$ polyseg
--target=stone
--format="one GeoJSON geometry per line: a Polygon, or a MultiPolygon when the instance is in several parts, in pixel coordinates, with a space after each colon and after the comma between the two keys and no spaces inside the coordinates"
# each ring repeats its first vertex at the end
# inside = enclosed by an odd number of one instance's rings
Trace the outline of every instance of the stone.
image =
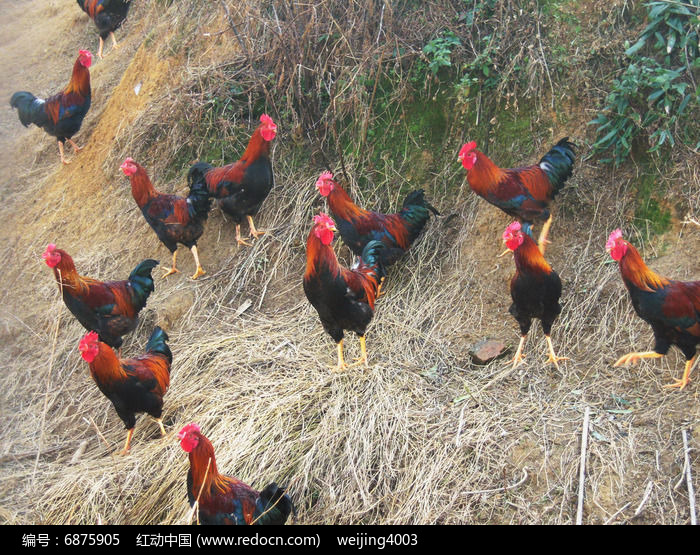
{"type": "Polygon", "coordinates": [[[491,338],[487,338],[478,342],[470,348],[469,353],[475,364],[485,365],[492,361],[502,357],[507,354],[510,350],[503,341],[491,338]]]}

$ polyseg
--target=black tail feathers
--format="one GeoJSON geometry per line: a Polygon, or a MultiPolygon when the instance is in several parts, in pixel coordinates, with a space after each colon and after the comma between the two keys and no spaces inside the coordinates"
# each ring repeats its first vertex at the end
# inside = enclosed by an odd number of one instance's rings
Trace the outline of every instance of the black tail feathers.
{"type": "Polygon", "coordinates": [[[378,284],[386,275],[386,271],[383,260],[383,255],[386,245],[382,242],[378,240],[372,240],[366,244],[362,252],[361,259],[366,266],[374,267],[377,275],[378,284]]]}
{"type": "Polygon", "coordinates": [[[285,492],[283,488],[278,487],[276,483],[271,483],[260,492],[255,518],[255,524],[276,524],[280,525],[285,523],[291,512],[293,514],[296,521],[296,510],[289,496],[285,492]]]}
{"type": "Polygon", "coordinates": [[[167,357],[169,362],[172,363],[172,353],[167,343],[169,338],[166,332],[158,326],[156,326],[153,331],[146,346],[146,352],[159,353],[167,357]]]}
{"type": "Polygon", "coordinates": [[[214,167],[205,162],[199,162],[193,165],[192,165],[188,172],[187,178],[189,187],[192,188],[195,183],[204,183],[206,186],[205,177],[207,172],[211,170],[214,167]]]}
{"type": "Polygon", "coordinates": [[[425,199],[424,190],[422,189],[411,192],[404,201],[403,206],[404,209],[415,205],[424,207],[428,209],[432,212],[437,216],[441,214],[425,199]]]}
{"type": "Polygon", "coordinates": [[[190,213],[190,217],[197,220],[203,221],[207,219],[211,206],[211,201],[206,182],[198,180],[190,184],[190,192],[187,198],[187,201],[190,213]]]}
{"type": "Polygon", "coordinates": [[[557,191],[563,186],[567,179],[571,176],[575,159],[575,150],[576,146],[565,137],[550,149],[542,158],[539,163],[540,168],[546,173],[551,183],[557,191]]]}
{"type": "Polygon", "coordinates": [[[145,305],[148,297],[154,290],[154,282],[150,272],[160,263],[156,260],[150,259],[146,259],[134,268],[129,277],[133,290],[132,299],[137,310],[141,310],[145,305]]]}
{"type": "Polygon", "coordinates": [[[30,92],[20,91],[13,94],[10,101],[11,108],[17,108],[19,117],[21,123],[26,127],[33,123],[40,126],[44,123],[47,117],[43,109],[44,101],[38,98],[30,92]]]}

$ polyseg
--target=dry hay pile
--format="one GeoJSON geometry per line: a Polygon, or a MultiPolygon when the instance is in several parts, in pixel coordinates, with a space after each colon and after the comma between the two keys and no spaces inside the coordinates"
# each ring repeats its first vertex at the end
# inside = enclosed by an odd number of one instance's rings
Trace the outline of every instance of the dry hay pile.
{"type": "MultiPolygon", "coordinates": [[[[236,249],[232,225],[217,208],[211,214],[198,248],[207,275],[194,283],[186,277],[194,265],[188,253],[180,257],[182,273],[157,282],[137,330],[125,338],[123,356],[139,354],[156,323],[168,331],[174,362],[164,409],[165,439],[147,416],[138,419],[130,457],[115,456],[126,432],[111,405],[94,386],[76,347],[84,331],[65,308],[40,254],[50,240],[71,253],[81,274],[106,279],[123,279],[142,258],[170,258],[141,216],[117,167],[127,154],[142,162],[159,190],[183,192],[187,164],[179,158],[190,145],[192,93],[198,83],[242,56],[222,9],[202,15],[184,1],[178,6],[136,7],[124,32],[123,48],[96,67],[95,87],[102,91],[79,137],[92,142],[69,168],[56,168],[55,145],[36,128],[19,138],[17,174],[31,177],[5,195],[2,282],[2,432],[0,514],[7,523],[185,523],[189,517],[184,484],[188,463],[174,436],[184,424],[196,420],[215,446],[219,468],[259,488],[273,480],[287,487],[299,511],[299,523],[572,523],[575,514],[581,422],[585,406],[592,409],[585,510],[586,522],[686,523],[689,515],[685,486],[675,487],[682,471],[681,429],[690,429],[694,448],[700,433],[696,381],[682,393],[661,388],[683,370],[680,353],[630,369],[613,369],[610,363],[623,353],[651,345],[651,330],[635,317],[616,270],[603,248],[608,231],[622,223],[634,242],[641,243],[626,217],[632,209],[628,192],[635,178],[579,161],[570,187],[558,198],[548,258],[564,281],[563,312],[552,333],[557,353],[571,358],[559,372],[545,364],[545,345],[539,326],[534,326],[526,345],[526,364],[511,372],[501,360],[483,367],[472,365],[467,348],[486,335],[518,341],[518,327],[507,312],[511,259],[495,259],[508,218],[470,193],[458,162],[435,168],[430,182],[407,184],[396,174],[375,178],[372,190],[349,183],[357,203],[395,211],[401,203],[397,184],[424,188],[443,216],[431,219],[423,238],[391,272],[366,338],[371,366],[333,375],[335,348],[303,294],[304,246],[312,215],[324,206],[313,185],[321,167],[301,167],[294,129],[280,125],[273,152],[276,185],[255,223],[269,232],[250,248],[236,249]],[[136,99],[132,87],[140,82],[147,96],[136,99]],[[184,28],[191,38],[181,47],[184,28]]],[[[679,225],[643,253],[657,271],[683,280],[700,276],[698,229],[679,225]]],[[[691,160],[678,160],[674,194],[698,218],[698,172],[691,160]]],[[[211,123],[226,132],[226,161],[243,151],[258,114],[246,120],[211,123]]],[[[456,153],[465,130],[450,127],[445,147],[456,153]]],[[[96,40],[93,29],[80,20],[73,41],[96,40]]],[[[585,127],[556,130],[553,135],[570,134],[584,145],[585,127]]],[[[364,173],[361,158],[345,160],[350,176],[364,173]]],[[[336,238],[336,251],[349,264],[349,252],[336,238]]],[[[346,343],[349,357],[359,351],[353,336],[346,343]]]]}

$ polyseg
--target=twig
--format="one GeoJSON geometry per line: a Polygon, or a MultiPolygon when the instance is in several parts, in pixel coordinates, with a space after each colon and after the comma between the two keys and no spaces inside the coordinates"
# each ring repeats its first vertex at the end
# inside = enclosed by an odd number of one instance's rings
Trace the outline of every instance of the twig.
{"type": "Polygon", "coordinates": [[[693,224],[700,227],[700,222],[696,220],[693,218],[688,217],[683,221],[680,223],[684,225],[690,224],[693,224]]]}
{"type": "Polygon", "coordinates": [[[542,59],[546,72],[550,86],[551,92],[551,108],[554,109],[554,99],[555,95],[550,73],[543,48],[541,40],[540,24],[539,15],[537,21],[537,37],[540,49],[542,55],[542,59]]]}
{"type": "Polygon", "coordinates": [[[46,449],[42,451],[35,451],[15,454],[11,453],[4,455],[0,459],[0,464],[8,461],[15,461],[28,458],[35,458],[38,456],[47,456],[60,451],[69,448],[63,444],[46,449]]]}
{"type": "Polygon", "coordinates": [[[108,449],[112,448],[111,444],[109,443],[101,432],[96,424],[92,418],[91,417],[89,421],[85,418],[83,418],[88,424],[92,424],[92,425],[95,429],[97,433],[99,438],[104,442],[108,449]]]}
{"type": "Polygon", "coordinates": [[[612,520],[632,504],[629,502],[626,504],[617,511],[607,519],[604,523],[604,525],[608,525],[612,520]]]}
{"type": "Polygon", "coordinates": [[[642,499],[634,514],[634,517],[637,517],[641,512],[649,497],[652,490],[653,485],[653,481],[650,480],[647,485],[642,499]]]}
{"type": "Polygon", "coordinates": [[[240,46],[248,61],[248,65],[252,68],[253,67],[252,60],[247,48],[245,47],[234,23],[229,10],[224,0],[220,0],[223,7],[227,17],[230,26],[233,31],[240,46]]]}
{"type": "Polygon", "coordinates": [[[382,6],[380,17],[379,28],[377,35],[376,42],[377,46],[379,44],[379,40],[382,32],[383,22],[383,18],[386,5],[386,1],[382,6]]]}
{"type": "MultiPolygon", "coordinates": [[[[49,391],[51,384],[51,377],[55,354],[58,332],[60,327],[61,315],[61,310],[57,311],[56,322],[50,356],[49,363],[48,374],[46,378],[46,388],[40,426],[39,447],[36,454],[32,477],[32,481],[34,481],[36,474],[43,445],[45,423],[48,406],[49,391]]],[[[59,286],[59,299],[63,300],[63,283],[61,270],[58,268],[59,286]]]]}
{"type": "Polygon", "coordinates": [[[695,496],[691,473],[691,467],[689,457],[689,449],[686,429],[682,431],[682,435],[684,447],[685,474],[688,492],[690,513],[691,525],[697,525],[697,521],[695,501],[695,496]]]}
{"type": "Polygon", "coordinates": [[[523,467],[523,477],[518,482],[514,484],[508,485],[498,488],[483,490],[468,491],[462,492],[462,495],[473,495],[493,493],[501,492],[516,488],[523,484],[527,480],[528,476],[527,467],[523,467]]]}
{"type": "Polygon", "coordinates": [[[582,431],[581,452],[580,462],[579,483],[578,503],[577,508],[576,525],[581,525],[583,516],[583,505],[585,485],[585,470],[588,436],[590,408],[586,407],[585,411],[582,431]]]}

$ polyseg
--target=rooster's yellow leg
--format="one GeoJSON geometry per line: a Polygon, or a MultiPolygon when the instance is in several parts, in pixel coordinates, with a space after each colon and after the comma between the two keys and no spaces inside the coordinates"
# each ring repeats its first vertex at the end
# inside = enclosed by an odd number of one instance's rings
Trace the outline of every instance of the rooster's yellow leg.
{"type": "Polygon", "coordinates": [[[128,430],[126,441],[123,450],[119,453],[122,455],[126,455],[129,453],[130,449],[130,442],[134,432],[134,428],[132,428],[128,430]]]}
{"type": "Polygon", "coordinates": [[[513,364],[512,369],[514,369],[518,366],[523,362],[525,357],[522,353],[525,340],[527,336],[525,335],[521,337],[515,356],[505,365],[513,364]]]}
{"type": "Polygon", "coordinates": [[[678,388],[681,390],[691,381],[689,377],[692,368],[696,359],[698,358],[696,354],[692,359],[686,362],[684,373],[680,380],[675,380],[674,383],[664,386],[667,388],[678,388]]]}
{"type": "Polygon", "coordinates": [[[376,299],[379,299],[382,293],[382,287],[384,282],[386,278],[384,277],[382,277],[378,286],[377,289],[376,299]]]}
{"type": "Polygon", "coordinates": [[[119,45],[118,45],[115,37],[114,32],[110,32],[110,35],[112,39],[113,43],[113,47],[114,49],[118,49],[119,45]]]}
{"type": "Polygon", "coordinates": [[[206,274],[206,273],[201,266],[200,263],[198,256],[196,245],[191,248],[192,252],[196,263],[197,269],[195,273],[190,277],[194,280],[198,278],[200,276],[206,274]]]}
{"type": "Polygon", "coordinates": [[[103,57],[103,53],[104,41],[101,36],[100,39],[98,51],[98,56],[101,60],[103,57]]]}
{"type": "Polygon", "coordinates": [[[347,365],[344,359],[343,352],[343,339],[341,339],[337,346],[338,363],[334,370],[338,372],[347,368],[347,365]]]}
{"type": "Polygon", "coordinates": [[[176,262],[177,252],[176,250],[173,254],[173,259],[172,268],[163,268],[166,272],[164,273],[162,277],[164,278],[170,275],[175,273],[179,273],[179,271],[176,267],[176,262]]]}
{"type": "Polygon", "coordinates": [[[75,142],[70,139],[67,139],[67,141],[73,148],[75,152],[79,152],[85,147],[79,147],[75,142]]]}
{"type": "Polygon", "coordinates": [[[546,335],[546,339],[548,347],[548,359],[547,363],[553,363],[555,367],[559,370],[558,362],[570,359],[567,357],[557,357],[554,351],[552,343],[550,336],[546,335]]]}
{"type": "Polygon", "coordinates": [[[643,358],[660,358],[664,356],[654,351],[648,351],[646,352],[635,352],[629,353],[620,358],[616,362],[613,366],[616,367],[629,364],[631,363],[634,364],[639,360],[643,358]]]}
{"type": "Polygon", "coordinates": [[[240,247],[240,245],[252,246],[251,244],[241,238],[240,229],[240,224],[236,224],[236,239],[237,243],[240,247]]]}
{"type": "Polygon", "coordinates": [[[161,418],[157,418],[155,419],[159,426],[161,433],[162,437],[166,435],[166,432],[162,422],[162,420],[161,418]]]}
{"type": "Polygon", "coordinates": [[[544,255],[545,247],[549,242],[547,239],[548,235],[552,222],[552,216],[551,213],[548,219],[543,226],[538,241],[538,247],[542,255],[544,255]]]}
{"type": "Polygon", "coordinates": [[[352,366],[363,364],[368,367],[368,359],[366,350],[365,335],[360,336],[360,341],[361,355],[352,366]]]}
{"type": "Polygon", "coordinates": [[[64,146],[62,142],[58,140],[58,145],[61,161],[62,163],[66,165],[70,164],[70,161],[65,160],[64,151],[64,146]]]}
{"type": "Polygon", "coordinates": [[[250,236],[253,237],[258,238],[262,235],[266,233],[266,231],[262,230],[256,230],[253,220],[252,216],[248,215],[247,218],[249,223],[250,231],[250,236]]]}

